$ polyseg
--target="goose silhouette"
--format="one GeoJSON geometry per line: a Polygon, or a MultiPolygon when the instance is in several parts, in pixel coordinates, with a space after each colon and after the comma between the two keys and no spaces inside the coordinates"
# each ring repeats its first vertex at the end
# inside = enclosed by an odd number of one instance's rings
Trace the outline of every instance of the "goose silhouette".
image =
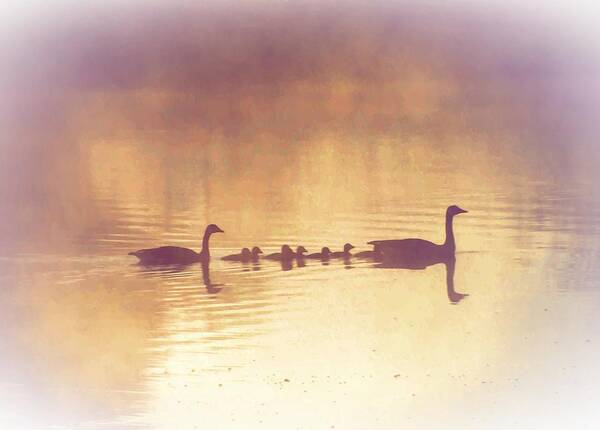
{"type": "Polygon", "coordinates": [[[331,258],[347,258],[351,257],[350,249],[351,250],[355,247],[349,243],[346,243],[344,246],[343,251],[340,251],[331,253],[331,258]]]}
{"type": "Polygon", "coordinates": [[[434,263],[445,261],[449,258],[453,257],[456,249],[455,240],[453,230],[453,219],[456,215],[468,212],[455,205],[447,207],[445,224],[446,234],[446,238],[443,244],[436,244],[426,240],[413,238],[398,240],[378,240],[367,242],[374,246],[374,255],[387,259],[402,261],[408,266],[414,266],[414,268],[425,267],[434,263]]]}
{"type": "Polygon", "coordinates": [[[331,252],[329,248],[327,247],[323,247],[320,252],[307,255],[306,258],[313,259],[328,260],[330,257],[331,252]]]}
{"type": "Polygon", "coordinates": [[[235,261],[244,262],[257,261],[259,258],[259,254],[263,253],[258,247],[254,247],[251,252],[248,248],[243,248],[239,254],[233,254],[222,257],[222,260],[229,261],[235,261]]]}
{"type": "Polygon", "coordinates": [[[202,243],[202,248],[199,253],[187,248],[172,246],[164,246],[156,248],[147,249],[143,249],[127,254],[136,256],[139,260],[140,264],[147,265],[180,264],[184,265],[199,262],[207,262],[210,260],[209,241],[211,234],[219,232],[224,233],[224,231],[214,224],[211,224],[206,227],[202,243]]]}

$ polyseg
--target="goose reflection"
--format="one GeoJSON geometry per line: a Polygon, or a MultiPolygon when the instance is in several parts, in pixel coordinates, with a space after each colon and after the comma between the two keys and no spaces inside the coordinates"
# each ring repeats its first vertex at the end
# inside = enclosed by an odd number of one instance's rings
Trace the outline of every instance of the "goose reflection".
{"type": "Polygon", "coordinates": [[[211,294],[215,294],[219,292],[224,284],[220,283],[214,283],[210,280],[210,276],[209,261],[202,261],[201,266],[202,274],[203,278],[203,282],[206,288],[207,292],[211,294]]]}
{"type": "Polygon", "coordinates": [[[423,270],[430,266],[437,264],[444,264],[446,268],[446,279],[447,295],[449,300],[452,304],[456,304],[469,295],[457,292],[456,291],[454,285],[454,277],[456,260],[454,256],[450,256],[443,259],[436,258],[431,260],[428,262],[424,261],[404,260],[398,258],[394,259],[386,259],[373,267],[377,268],[398,269],[419,270],[423,270]]]}

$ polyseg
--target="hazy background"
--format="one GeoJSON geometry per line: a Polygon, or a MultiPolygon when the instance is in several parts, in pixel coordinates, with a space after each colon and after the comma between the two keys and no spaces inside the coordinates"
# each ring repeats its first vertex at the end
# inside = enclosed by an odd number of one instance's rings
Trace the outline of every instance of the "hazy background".
{"type": "MultiPolygon", "coordinates": [[[[312,142],[362,136],[365,154],[375,138],[417,137],[461,160],[456,169],[470,169],[472,151],[491,159],[509,145],[511,157],[522,164],[521,175],[540,168],[553,176],[583,177],[597,164],[598,60],[590,23],[598,10],[582,5],[537,7],[532,4],[519,7],[499,4],[378,2],[286,2],[130,3],[110,2],[106,5],[78,6],[61,3],[51,6],[7,8],[2,46],[2,177],[1,184],[3,249],[17,245],[21,238],[36,234],[43,217],[46,240],[56,240],[69,231],[92,228],[103,215],[90,207],[99,170],[132,169],[135,161],[110,151],[94,150],[141,135],[168,133],[168,145],[197,155],[210,146],[223,161],[223,172],[234,183],[242,182],[245,169],[254,169],[249,161],[266,153],[278,158],[261,167],[265,176],[252,180],[251,189],[265,189],[283,174],[298,175],[286,161],[299,151],[311,151],[312,142]],[[53,233],[47,237],[49,217],[53,233]]],[[[119,193],[150,180],[157,171],[147,166],[142,173],[117,178],[119,193]]],[[[164,156],[149,143],[132,157],[153,158],[156,167],[164,156]]],[[[345,173],[358,177],[369,165],[345,173]]],[[[211,162],[197,169],[212,169],[211,162]]]]}

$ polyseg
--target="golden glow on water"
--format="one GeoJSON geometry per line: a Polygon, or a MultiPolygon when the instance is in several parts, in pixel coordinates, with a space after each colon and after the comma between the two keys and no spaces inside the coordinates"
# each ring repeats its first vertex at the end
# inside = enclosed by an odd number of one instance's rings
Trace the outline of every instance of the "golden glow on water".
{"type": "MultiPolygon", "coordinates": [[[[594,129],[583,127],[594,103],[574,89],[580,71],[536,50],[536,36],[527,41],[487,28],[483,40],[469,34],[485,24],[468,15],[431,15],[410,9],[350,9],[339,16],[328,9],[298,11],[290,5],[266,19],[245,9],[229,14],[193,9],[189,15],[141,16],[138,24],[125,32],[118,18],[106,18],[107,34],[89,22],[94,40],[70,38],[67,29],[57,59],[40,58],[43,79],[31,71],[9,88],[22,90],[1,159],[0,287],[0,427],[14,428],[288,429],[441,428],[580,428],[594,420],[600,364],[597,276],[600,200],[596,189],[598,156],[591,143],[594,129]],[[442,263],[423,270],[384,269],[364,260],[295,263],[291,271],[275,262],[246,265],[221,261],[219,257],[256,244],[269,254],[285,243],[317,252],[323,245],[339,251],[346,241],[365,251],[369,240],[417,237],[440,243],[444,240],[444,210],[452,203],[470,211],[455,218],[456,266],[452,277],[442,263]],[[226,233],[212,236],[210,273],[198,266],[142,268],[127,253],[137,249],[169,244],[199,249],[206,224],[217,223],[226,233]],[[228,37],[213,37],[216,30],[228,32],[228,37]],[[110,41],[118,34],[121,52],[110,41]],[[149,27],[156,38],[145,42],[149,27]]],[[[43,39],[30,50],[46,53],[43,39]]]]}

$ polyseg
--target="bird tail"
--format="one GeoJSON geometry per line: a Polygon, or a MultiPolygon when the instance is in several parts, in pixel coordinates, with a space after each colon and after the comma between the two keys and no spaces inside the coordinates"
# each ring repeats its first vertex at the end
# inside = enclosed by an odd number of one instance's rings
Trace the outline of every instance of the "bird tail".
{"type": "Polygon", "coordinates": [[[137,255],[138,257],[137,252],[129,252],[128,255],[132,255],[137,257],[137,255]]]}

